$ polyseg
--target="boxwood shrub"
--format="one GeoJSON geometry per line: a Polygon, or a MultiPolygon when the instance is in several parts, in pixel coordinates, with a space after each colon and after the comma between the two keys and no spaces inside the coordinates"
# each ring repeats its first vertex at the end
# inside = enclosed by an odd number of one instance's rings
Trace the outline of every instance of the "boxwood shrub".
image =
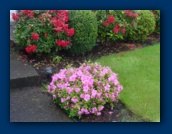
{"type": "Polygon", "coordinates": [[[69,25],[75,29],[75,34],[72,38],[72,45],[70,49],[70,51],[72,54],[79,55],[83,54],[91,50],[92,50],[95,45],[97,37],[97,22],[95,13],[89,10],[69,10],[69,25]]]}

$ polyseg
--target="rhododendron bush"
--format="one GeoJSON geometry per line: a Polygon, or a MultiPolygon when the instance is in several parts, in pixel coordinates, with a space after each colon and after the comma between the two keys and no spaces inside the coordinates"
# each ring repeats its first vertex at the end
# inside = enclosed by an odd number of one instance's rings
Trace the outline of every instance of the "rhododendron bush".
{"type": "Polygon", "coordinates": [[[129,10],[97,10],[97,15],[98,25],[99,23],[98,31],[99,35],[98,36],[99,41],[103,44],[107,44],[113,42],[117,40],[124,40],[124,39],[126,36],[127,31],[132,27],[130,26],[134,26],[135,21],[138,16],[138,15],[135,11],[129,10]]]}
{"type": "Polygon", "coordinates": [[[79,68],[75,68],[61,69],[59,73],[52,76],[52,80],[50,84],[48,86],[48,92],[53,95],[54,102],[59,104],[62,108],[69,112],[69,116],[71,117],[78,116],[79,118],[84,114],[94,114],[98,116],[101,115],[101,112],[104,108],[104,104],[109,103],[113,109],[114,105],[114,102],[118,100],[120,91],[123,89],[118,80],[117,74],[113,72],[112,71],[109,67],[103,67],[97,63],[88,64],[84,63],[79,68]]]}
{"type": "Polygon", "coordinates": [[[34,53],[32,52],[41,53],[51,53],[52,51],[56,52],[61,49],[65,49],[69,48],[72,44],[71,38],[74,34],[75,32],[74,28],[70,27],[68,23],[68,11],[66,10],[21,10],[21,12],[16,14],[12,13],[12,17],[17,23],[16,29],[14,33],[14,34],[17,44],[25,49],[27,53],[34,53]]]}

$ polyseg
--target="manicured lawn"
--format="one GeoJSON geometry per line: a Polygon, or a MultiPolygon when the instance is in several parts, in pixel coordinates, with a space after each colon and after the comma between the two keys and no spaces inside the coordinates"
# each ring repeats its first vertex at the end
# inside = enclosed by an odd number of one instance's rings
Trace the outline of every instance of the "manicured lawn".
{"type": "Polygon", "coordinates": [[[121,93],[120,98],[121,102],[123,102],[134,114],[139,115],[143,118],[149,121],[158,122],[160,121],[160,44],[155,44],[155,45],[136,50],[122,53],[105,56],[95,61],[97,62],[104,66],[109,66],[113,71],[119,75],[118,77],[121,84],[123,85],[124,89],[121,93]]]}

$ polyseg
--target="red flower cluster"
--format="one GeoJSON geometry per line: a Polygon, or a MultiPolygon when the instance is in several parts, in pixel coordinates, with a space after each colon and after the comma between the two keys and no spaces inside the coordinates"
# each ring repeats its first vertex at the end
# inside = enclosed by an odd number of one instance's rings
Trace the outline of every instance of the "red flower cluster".
{"type": "Polygon", "coordinates": [[[71,28],[66,30],[67,36],[71,36],[70,37],[74,35],[74,28],[71,28]]]}
{"type": "Polygon", "coordinates": [[[23,10],[21,11],[24,15],[25,14],[29,16],[27,17],[34,18],[34,12],[31,10],[23,10]]]}
{"type": "Polygon", "coordinates": [[[32,33],[32,39],[35,40],[39,40],[39,34],[37,33],[32,33]]]}
{"type": "Polygon", "coordinates": [[[113,32],[117,34],[118,33],[119,33],[121,29],[119,25],[120,24],[116,24],[113,30],[113,32]]]}
{"type": "Polygon", "coordinates": [[[31,53],[36,51],[37,50],[37,46],[35,45],[29,45],[29,46],[25,48],[27,49],[25,49],[27,53],[31,53]]]}
{"type": "Polygon", "coordinates": [[[61,47],[65,47],[71,44],[72,43],[68,40],[62,40],[58,39],[57,41],[56,39],[56,44],[61,47]]]}
{"type": "Polygon", "coordinates": [[[105,21],[102,23],[105,27],[109,26],[109,23],[105,21]]]}
{"type": "Polygon", "coordinates": [[[137,18],[138,16],[138,14],[136,13],[134,13],[129,10],[124,10],[124,11],[127,17],[128,15],[128,17],[137,18]]]}
{"type": "Polygon", "coordinates": [[[115,20],[114,16],[110,15],[109,17],[108,15],[108,23],[113,23],[115,20]]]}
{"type": "Polygon", "coordinates": [[[125,34],[126,30],[125,28],[122,28],[118,25],[120,24],[116,24],[113,30],[114,33],[116,34],[120,32],[123,34],[125,34]]]}
{"type": "MultiPolygon", "coordinates": [[[[70,37],[74,35],[75,31],[74,32],[74,28],[69,28],[68,24],[66,24],[68,21],[68,11],[64,10],[60,10],[57,12],[57,16],[52,18],[50,21],[50,22],[54,27],[54,29],[57,33],[58,36],[60,33],[64,33],[68,36],[70,37]]],[[[57,46],[65,47],[69,45],[70,43],[70,41],[61,40],[57,40],[56,43],[57,44],[59,45],[57,46]]]]}
{"type": "Polygon", "coordinates": [[[12,13],[12,17],[14,21],[15,19],[15,21],[19,19],[20,15],[21,14],[18,14],[12,13]]]}
{"type": "Polygon", "coordinates": [[[115,20],[114,16],[110,15],[108,16],[108,20],[103,22],[102,24],[106,27],[110,26],[108,25],[114,22],[115,20]]]}

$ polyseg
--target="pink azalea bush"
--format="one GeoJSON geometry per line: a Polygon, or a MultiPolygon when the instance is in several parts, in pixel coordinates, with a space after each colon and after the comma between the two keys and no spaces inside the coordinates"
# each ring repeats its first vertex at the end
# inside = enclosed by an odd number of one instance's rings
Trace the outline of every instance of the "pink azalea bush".
{"type": "Polygon", "coordinates": [[[117,76],[117,74],[113,72],[112,71],[109,67],[103,67],[97,63],[88,64],[84,63],[78,68],[61,69],[60,72],[52,76],[52,80],[50,84],[48,86],[48,92],[53,95],[54,102],[59,104],[62,108],[69,112],[69,116],[71,117],[78,116],[79,118],[84,114],[94,114],[98,116],[101,115],[101,112],[104,108],[104,104],[109,103],[113,109],[114,103],[114,102],[118,100],[120,91],[123,90],[123,86],[119,83],[117,76]]]}

